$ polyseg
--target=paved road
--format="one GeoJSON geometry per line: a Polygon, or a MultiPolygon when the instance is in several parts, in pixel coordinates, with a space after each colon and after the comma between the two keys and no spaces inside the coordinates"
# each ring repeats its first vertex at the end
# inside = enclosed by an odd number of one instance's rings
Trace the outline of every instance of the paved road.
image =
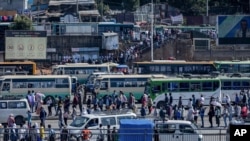
{"type": "MultiPolygon", "coordinates": [[[[220,119],[221,125],[220,127],[216,127],[210,128],[210,125],[208,121],[208,117],[206,116],[204,120],[205,122],[205,126],[204,128],[200,128],[201,124],[200,118],[198,118],[198,126],[200,130],[200,131],[203,135],[203,141],[209,141],[214,140],[219,141],[223,141],[227,140],[225,138],[226,128],[224,127],[224,123],[223,118],[220,119]],[[221,136],[218,135],[221,134],[225,134],[221,136]]],[[[58,128],[58,117],[54,116],[50,116],[52,117],[48,117],[48,119],[46,121],[46,128],[48,124],[51,124],[53,128],[58,128]]],[[[35,116],[35,119],[31,122],[36,123],[34,122],[40,123],[40,119],[39,121],[37,115],[33,115],[35,116]]],[[[146,119],[147,118],[152,119],[153,117],[153,115],[147,115],[146,119]]],[[[137,110],[137,114],[139,118],[140,115],[139,110],[137,110]]],[[[70,123],[73,121],[70,119],[69,118],[68,123],[70,123]]],[[[215,127],[215,117],[213,120],[215,127]]],[[[80,114],[80,111],[78,111],[78,114],[80,114]]],[[[180,141],[182,140],[177,140],[180,141]]],[[[206,112],[207,114],[207,111],[206,112]]]]}

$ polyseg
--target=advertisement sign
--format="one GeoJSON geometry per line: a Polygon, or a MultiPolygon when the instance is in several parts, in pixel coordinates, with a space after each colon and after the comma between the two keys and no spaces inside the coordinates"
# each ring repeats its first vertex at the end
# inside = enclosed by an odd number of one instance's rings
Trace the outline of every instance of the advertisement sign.
{"type": "Polygon", "coordinates": [[[25,59],[46,59],[47,38],[46,31],[23,31],[19,30],[21,31],[5,31],[5,59],[7,60],[16,59],[14,60],[25,59]]]}
{"type": "Polygon", "coordinates": [[[217,16],[218,37],[218,44],[221,45],[230,45],[235,44],[233,45],[242,44],[250,44],[250,16],[248,15],[223,15],[225,16],[219,15],[221,16],[217,16]]]}

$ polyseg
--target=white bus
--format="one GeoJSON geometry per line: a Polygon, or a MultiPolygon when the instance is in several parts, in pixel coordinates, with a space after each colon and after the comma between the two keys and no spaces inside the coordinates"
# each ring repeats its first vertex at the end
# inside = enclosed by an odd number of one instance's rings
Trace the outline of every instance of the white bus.
{"type": "Polygon", "coordinates": [[[164,75],[102,75],[98,77],[97,77],[94,84],[95,91],[97,92],[97,97],[103,97],[103,96],[112,94],[114,90],[119,91],[123,91],[124,94],[128,97],[130,92],[132,92],[134,95],[136,100],[139,101],[140,101],[142,96],[144,93],[144,88],[147,81],[151,78],[166,78],[166,76],[164,75]]]}
{"type": "Polygon", "coordinates": [[[77,77],[80,84],[86,83],[87,77],[94,72],[98,72],[96,71],[103,72],[109,72],[111,71],[113,67],[117,67],[120,64],[112,63],[95,64],[81,63],[67,63],[64,65],[56,65],[52,66],[52,74],[57,75],[68,75],[77,77]]]}
{"type": "Polygon", "coordinates": [[[145,93],[146,93],[152,97],[154,106],[158,108],[162,107],[160,106],[165,106],[165,95],[166,93],[169,97],[169,93],[171,93],[173,98],[173,102],[172,105],[178,104],[178,100],[181,95],[182,99],[182,102],[184,106],[188,104],[189,99],[192,98],[192,94],[193,96],[194,94],[195,98],[200,98],[201,95],[203,95],[205,99],[205,105],[209,105],[209,101],[211,97],[218,98],[220,101],[221,97],[221,86],[220,79],[215,77],[199,78],[195,77],[197,78],[192,77],[188,78],[182,77],[184,78],[176,77],[171,77],[173,78],[161,79],[156,79],[154,78],[149,81],[145,87],[145,93]]]}
{"type": "Polygon", "coordinates": [[[71,96],[72,87],[71,78],[70,76],[66,75],[15,75],[11,76],[1,76],[0,79],[0,98],[3,99],[15,99],[26,98],[28,90],[36,92],[39,92],[45,95],[45,96],[44,100],[47,101],[47,98],[50,97],[53,99],[55,95],[60,96],[63,98],[66,96],[71,96]]]}

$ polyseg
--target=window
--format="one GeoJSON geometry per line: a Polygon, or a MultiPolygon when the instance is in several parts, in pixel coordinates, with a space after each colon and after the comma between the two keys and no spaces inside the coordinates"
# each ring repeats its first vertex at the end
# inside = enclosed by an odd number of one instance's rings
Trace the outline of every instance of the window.
{"type": "Polygon", "coordinates": [[[161,92],[161,85],[156,85],[152,87],[152,93],[157,93],[161,92]]]}
{"type": "Polygon", "coordinates": [[[8,83],[4,83],[2,89],[2,91],[9,91],[10,89],[10,84],[8,83]]]}
{"type": "Polygon", "coordinates": [[[169,83],[168,84],[168,91],[171,92],[178,91],[179,83],[177,82],[171,82],[169,83]]]}
{"type": "Polygon", "coordinates": [[[101,82],[100,90],[104,90],[108,89],[108,82],[101,82]]]}
{"type": "Polygon", "coordinates": [[[8,102],[8,108],[11,109],[22,108],[26,108],[27,106],[25,102],[23,101],[16,101],[14,102],[8,102]]]}
{"type": "Polygon", "coordinates": [[[232,89],[233,88],[235,90],[241,90],[241,83],[238,81],[234,82],[233,83],[232,89]]]}
{"type": "Polygon", "coordinates": [[[189,90],[189,82],[182,82],[178,85],[180,85],[180,91],[183,91],[181,92],[186,91],[188,92],[189,90]]]}
{"type": "Polygon", "coordinates": [[[101,118],[101,121],[103,126],[112,125],[116,125],[116,122],[115,117],[105,117],[101,118]]]}
{"type": "Polygon", "coordinates": [[[212,87],[212,82],[203,82],[202,85],[203,90],[205,91],[209,91],[213,90],[212,87]]]}
{"type": "Polygon", "coordinates": [[[174,124],[157,124],[157,128],[159,129],[159,133],[175,133],[176,127],[176,125],[174,124]]]}
{"type": "Polygon", "coordinates": [[[88,127],[98,126],[99,125],[98,118],[93,118],[95,119],[91,119],[88,123],[88,127]]]}
{"type": "Polygon", "coordinates": [[[222,90],[231,90],[232,86],[231,88],[231,82],[229,81],[226,81],[222,82],[222,90]]]}
{"type": "Polygon", "coordinates": [[[7,102],[0,102],[0,109],[7,109],[7,102]]]}
{"type": "Polygon", "coordinates": [[[180,131],[180,132],[185,133],[194,133],[194,129],[189,125],[179,125],[180,131]]]}

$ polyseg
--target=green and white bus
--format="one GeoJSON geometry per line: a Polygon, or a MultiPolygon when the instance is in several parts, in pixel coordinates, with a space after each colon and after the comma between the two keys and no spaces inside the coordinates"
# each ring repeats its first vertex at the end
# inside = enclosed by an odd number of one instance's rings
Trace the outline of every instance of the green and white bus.
{"type": "Polygon", "coordinates": [[[98,72],[96,71],[103,72],[111,72],[111,70],[119,65],[120,64],[112,63],[95,64],[81,63],[67,63],[63,65],[56,65],[52,66],[52,74],[55,75],[67,75],[74,76],[78,78],[78,82],[81,84],[82,84],[86,83],[87,79],[88,76],[94,72],[98,72]]]}
{"type": "Polygon", "coordinates": [[[234,101],[235,99],[236,93],[239,94],[241,90],[246,90],[250,89],[250,77],[242,76],[219,76],[219,78],[221,82],[221,92],[223,97],[223,94],[228,95],[230,97],[231,101],[234,101]]]}
{"type": "Polygon", "coordinates": [[[250,61],[248,60],[244,61],[234,60],[232,61],[214,61],[214,64],[216,68],[216,70],[220,72],[221,73],[229,74],[238,73],[250,74],[250,61]]]}
{"type": "Polygon", "coordinates": [[[197,78],[191,77],[193,78],[188,78],[182,77],[184,78],[177,77],[173,77],[171,78],[165,78],[161,79],[157,78],[152,78],[145,86],[145,93],[146,93],[152,97],[154,105],[158,108],[165,105],[165,94],[167,94],[171,93],[173,98],[173,102],[172,105],[178,104],[178,100],[180,96],[182,97],[182,101],[183,105],[187,105],[190,98],[192,98],[192,95],[195,95],[196,98],[200,98],[201,95],[203,95],[205,99],[205,105],[208,105],[211,97],[212,96],[215,98],[221,98],[221,90],[220,79],[212,77],[202,78],[197,78]]]}
{"type": "Polygon", "coordinates": [[[164,75],[101,75],[95,79],[94,87],[98,97],[103,97],[103,96],[112,94],[115,89],[117,92],[122,91],[128,97],[130,92],[132,92],[134,95],[136,100],[139,101],[140,101],[141,97],[144,93],[144,88],[147,81],[151,78],[166,78],[166,76],[164,75]]]}
{"type": "Polygon", "coordinates": [[[51,97],[53,100],[55,95],[60,96],[63,98],[66,96],[71,96],[72,86],[71,77],[67,75],[13,75],[11,76],[1,76],[0,79],[0,98],[3,99],[11,99],[26,98],[28,90],[36,92],[39,92],[45,95],[45,96],[44,100],[47,101],[47,97],[51,97]]]}

